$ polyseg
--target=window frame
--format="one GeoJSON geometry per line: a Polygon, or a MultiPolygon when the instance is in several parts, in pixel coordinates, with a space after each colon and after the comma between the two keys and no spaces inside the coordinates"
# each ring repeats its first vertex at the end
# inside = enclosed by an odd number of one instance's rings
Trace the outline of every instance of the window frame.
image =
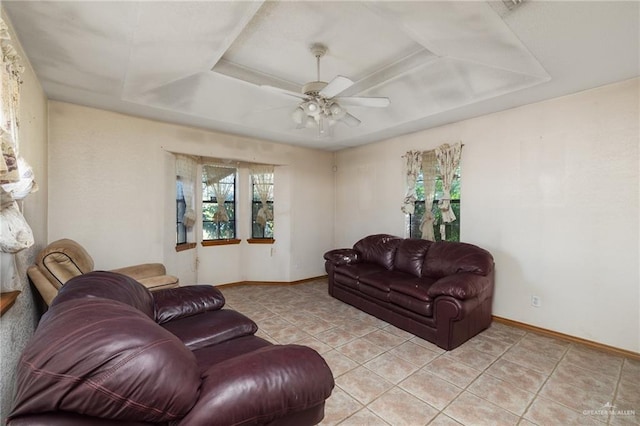
{"type": "MultiPolygon", "coordinates": [[[[274,241],[274,217],[266,223],[268,226],[262,227],[256,223],[257,213],[261,207],[262,203],[258,194],[251,174],[250,173],[251,187],[251,221],[250,223],[251,237],[247,240],[251,243],[266,243],[274,241]],[[256,235],[255,230],[256,228],[262,228],[262,235],[256,235]],[[270,229],[270,235],[265,235],[268,229],[270,229]]],[[[274,214],[274,205],[275,173],[272,172],[272,177],[270,185],[272,190],[270,191],[271,199],[267,200],[267,204],[274,214]]]]}
{"type": "Polygon", "coordinates": [[[206,166],[233,169],[233,173],[221,180],[222,181],[233,175],[233,183],[232,200],[224,200],[224,206],[229,216],[228,223],[232,224],[231,228],[233,235],[230,237],[221,237],[220,232],[220,221],[211,220],[205,219],[205,205],[215,205],[216,210],[220,207],[217,197],[212,196],[205,199],[205,192],[209,190],[209,186],[206,181],[206,173],[201,173],[202,188],[201,211],[201,244],[204,246],[230,244],[235,244],[240,242],[237,238],[237,222],[236,218],[237,212],[237,200],[236,196],[238,184],[238,167],[226,167],[213,164],[204,164],[203,168],[206,166]],[[205,238],[205,223],[211,223],[216,224],[216,233],[219,238],[205,238]],[[229,212],[228,206],[233,206],[229,212]]]}
{"type": "MultiPolygon", "coordinates": [[[[457,198],[452,198],[457,194],[453,193],[450,201],[451,207],[456,215],[456,221],[445,225],[447,228],[447,241],[460,241],[461,205],[461,193],[460,189],[461,183],[461,167],[459,164],[455,174],[454,181],[458,186],[457,198]],[[450,232],[455,229],[454,233],[450,232]]],[[[438,207],[438,203],[441,199],[442,193],[438,188],[442,188],[442,177],[439,173],[436,177],[436,191],[431,211],[432,210],[436,219],[434,223],[434,231],[435,241],[441,241],[440,234],[435,227],[440,225],[440,213],[438,207]]],[[[421,210],[426,211],[424,196],[424,181],[422,169],[420,170],[416,183],[416,191],[418,199],[414,203],[414,212],[421,208],[421,210]]],[[[414,228],[419,231],[420,224],[415,222],[418,217],[422,220],[423,215],[418,216],[414,214],[409,214],[409,238],[421,238],[423,235],[414,235],[414,228]]]]}

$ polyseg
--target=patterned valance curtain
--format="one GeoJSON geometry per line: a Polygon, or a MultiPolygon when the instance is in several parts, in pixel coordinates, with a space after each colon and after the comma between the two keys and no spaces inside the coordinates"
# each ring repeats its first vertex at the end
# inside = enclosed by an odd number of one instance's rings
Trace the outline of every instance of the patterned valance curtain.
{"type": "Polygon", "coordinates": [[[444,144],[436,148],[435,152],[439,168],[443,183],[443,196],[439,201],[438,206],[441,212],[442,221],[440,225],[440,232],[442,241],[446,240],[446,223],[451,223],[457,219],[450,203],[451,197],[450,191],[453,180],[460,161],[462,147],[461,143],[456,143],[452,145],[444,144]]]}
{"type": "Polygon", "coordinates": [[[196,222],[195,204],[194,203],[195,188],[197,176],[197,159],[191,156],[182,154],[175,154],[176,158],[176,174],[177,178],[182,184],[182,189],[186,206],[183,218],[178,218],[187,228],[191,228],[196,222]]]}
{"type": "Polygon", "coordinates": [[[259,197],[261,202],[261,206],[256,215],[256,221],[260,226],[264,228],[269,220],[273,220],[273,212],[267,201],[273,197],[274,169],[273,165],[251,165],[250,170],[253,184],[259,197]]]}
{"type": "Polygon", "coordinates": [[[230,218],[225,207],[225,201],[231,193],[233,186],[222,182],[226,177],[236,173],[236,169],[234,168],[210,165],[205,165],[203,168],[203,172],[207,185],[211,187],[217,202],[218,207],[214,215],[214,220],[221,222],[228,222],[230,218]]]}

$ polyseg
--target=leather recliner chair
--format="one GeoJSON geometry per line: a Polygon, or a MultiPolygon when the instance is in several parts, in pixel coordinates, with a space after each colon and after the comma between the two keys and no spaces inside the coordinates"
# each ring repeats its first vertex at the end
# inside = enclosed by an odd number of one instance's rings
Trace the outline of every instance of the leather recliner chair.
{"type": "MultiPolygon", "coordinates": [[[[54,297],[58,294],[59,289],[71,278],[94,271],[94,261],[86,250],[76,241],[69,239],[61,239],[51,243],[37,255],[35,265],[28,268],[27,272],[29,277],[41,295],[45,304],[49,306],[54,297]]],[[[147,263],[116,269],[111,271],[131,277],[152,291],[168,288],[173,288],[179,286],[179,279],[172,275],[167,275],[165,266],[160,263],[147,263]]]]}

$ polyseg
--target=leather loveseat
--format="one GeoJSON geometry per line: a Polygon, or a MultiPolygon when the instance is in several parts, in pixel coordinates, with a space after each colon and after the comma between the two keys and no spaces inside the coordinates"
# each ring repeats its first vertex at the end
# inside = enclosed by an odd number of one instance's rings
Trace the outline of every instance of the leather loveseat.
{"type": "Polygon", "coordinates": [[[474,245],[456,242],[435,242],[418,239],[404,239],[383,233],[366,237],[357,242],[352,249],[340,249],[329,251],[324,255],[329,294],[364,311],[431,342],[446,350],[454,349],[489,326],[492,320],[492,300],[494,285],[494,261],[490,253],[474,245]]]}
{"type": "Polygon", "coordinates": [[[224,297],[215,287],[200,285],[188,286],[151,292],[130,277],[113,272],[91,272],[69,280],[60,290],[22,354],[17,370],[15,403],[8,419],[9,426],[164,425],[311,425],[322,421],[325,403],[334,385],[332,374],[324,359],[311,348],[294,345],[274,345],[254,335],[258,328],[252,320],[233,310],[223,309],[224,297]]]}

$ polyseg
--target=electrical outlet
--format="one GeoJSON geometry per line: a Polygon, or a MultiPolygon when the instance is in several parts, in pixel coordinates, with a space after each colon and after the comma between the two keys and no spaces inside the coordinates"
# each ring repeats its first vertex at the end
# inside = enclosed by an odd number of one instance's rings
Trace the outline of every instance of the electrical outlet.
{"type": "Polygon", "coordinates": [[[535,296],[535,295],[531,297],[531,305],[534,307],[541,307],[541,299],[539,296],[535,296]]]}

